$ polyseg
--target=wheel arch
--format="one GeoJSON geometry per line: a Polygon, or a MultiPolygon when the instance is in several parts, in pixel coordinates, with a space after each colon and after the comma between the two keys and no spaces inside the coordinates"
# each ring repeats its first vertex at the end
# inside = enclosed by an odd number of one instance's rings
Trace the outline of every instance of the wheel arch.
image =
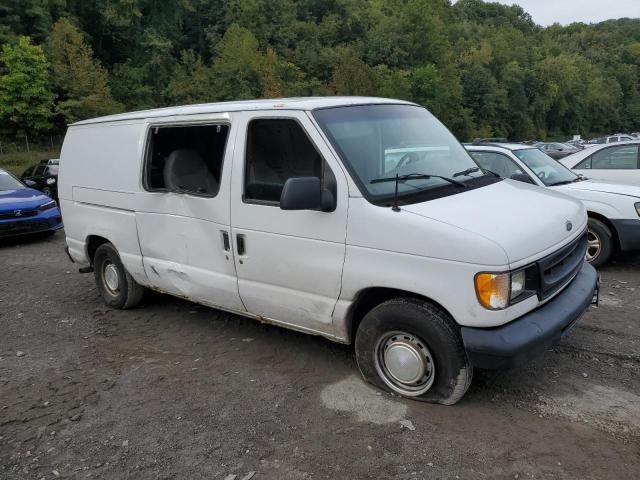
{"type": "Polygon", "coordinates": [[[614,248],[616,251],[620,251],[620,243],[616,228],[610,220],[605,216],[599,213],[589,210],[587,212],[588,217],[598,220],[604,224],[609,230],[611,232],[614,248]]]}
{"type": "Polygon", "coordinates": [[[411,291],[386,287],[367,287],[359,291],[355,296],[353,301],[347,310],[346,317],[346,328],[348,336],[347,343],[352,343],[355,339],[355,337],[359,324],[367,313],[377,306],[389,300],[396,298],[414,298],[431,304],[443,311],[452,321],[458,328],[458,324],[448,310],[439,303],[428,297],[411,291]]]}
{"type": "Polygon", "coordinates": [[[93,267],[95,253],[100,246],[106,243],[110,243],[110,240],[104,237],[97,235],[89,235],[86,240],[86,253],[90,263],[93,267]]]}

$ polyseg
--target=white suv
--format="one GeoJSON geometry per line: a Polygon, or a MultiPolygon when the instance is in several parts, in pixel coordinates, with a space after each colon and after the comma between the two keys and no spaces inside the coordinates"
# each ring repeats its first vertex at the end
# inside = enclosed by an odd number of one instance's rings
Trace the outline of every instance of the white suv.
{"type": "Polygon", "coordinates": [[[619,183],[593,180],[577,175],[539,150],[526,145],[514,144],[484,144],[468,146],[468,150],[481,167],[493,171],[501,176],[553,189],[574,197],[582,201],[586,206],[589,217],[587,260],[597,268],[607,262],[614,251],[640,251],[640,187],[619,183]]]}
{"type": "Polygon", "coordinates": [[[97,287],[107,305],[128,309],[140,302],[145,287],[238,314],[345,343],[354,343],[359,368],[367,381],[398,394],[425,401],[453,404],[463,396],[471,381],[473,368],[502,368],[516,365],[544,351],[573,325],[590,304],[597,284],[597,272],[585,262],[587,216],[583,204],[567,196],[484,173],[449,131],[424,108],[407,102],[376,98],[336,97],[328,98],[280,99],[188,106],[129,113],[80,122],[69,126],[62,149],[59,190],[69,255],[85,272],[94,271],[97,287]]]}

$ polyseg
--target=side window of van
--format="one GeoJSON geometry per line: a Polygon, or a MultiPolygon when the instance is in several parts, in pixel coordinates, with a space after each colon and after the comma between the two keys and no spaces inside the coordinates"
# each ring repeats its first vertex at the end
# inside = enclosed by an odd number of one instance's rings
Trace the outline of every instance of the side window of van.
{"type": "Polygon", "coordinates": [[[321,178],[324,187],[332,190],[335,196],[335,177],[298,122],[291,119],[255,119],[248,124],[245,166],[244,202],[259,203],[279,204],[282,189],[287,179],[297,177],[315,176],[321,178]]]}
{"type": "Polygon", "coordinates": [[[150,191],[167,191],[213,197],[218,193],[220,182],[226,145],[229,129],[229,125],[188,125],[184,126],[159,126],[151,128],[145,165],[144,180],[145,188],[150,191]]]}

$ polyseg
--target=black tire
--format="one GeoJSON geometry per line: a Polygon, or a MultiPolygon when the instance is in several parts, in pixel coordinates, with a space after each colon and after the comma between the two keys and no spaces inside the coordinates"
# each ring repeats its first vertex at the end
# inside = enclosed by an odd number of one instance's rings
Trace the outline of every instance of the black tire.
{"type": "MultiPolygon", "coordinates": [[[[449,405],[457,403],[465,394],[472,380],[473,369],[466,355],[458,328],[450,317],[439,308],[431,304],[417,299],[407,298],[400,298],[387,301],[377,306],[365,315],[358,328],[355,341],[355,351],[359,368],[365,380],[381,389],[421,401],[449,405]],[[398,388],[390,374],[385,375],[384,353],[396,340],[402,343],[404,338],[416,345],[415,351],[420,352],[426,349],[428,358],[425,363],[432,368],[431,372],[415,384],[423,386],[407,394],[404,386],[398,388]],[[403,337],[404,332],[409,335],[403,337]],[[426,387],[426,391],[419,390],[426,387]]],[[[413,384],[407,384],[407,388],[414,388],[413,384]]]]}
{"type": "Polygon", "coordinates": [[[94,274],[97,288],[107,305],[113,308],[120,309],[127,309],[132,308],[139,304],[143,296],[145,291],[144,287],[138,284],[125,269],[115,248],[111,243],[106,243],[99,246],[96,251],[93,260],[94,274]],[[113,275],[117,275],[117,280],[113,281],[113,275]],[[104,279],[106,274],[109,280],[104,279]]]}
{"type": "Polygon", "coordinates": [[[50,187],[45,187],[42,189],[42,193],[43,193],[48,196],[48,197],[53,198],[53,193],[50,187]]]}
{"type": "Polygon", "coordinates": [[[600,242],[600,247],[596,252],[595,248],[588,245],[587,250],[588,256],[587,260],[594,268],[598,268],[608,262],[613,252],[614,246],[613,236],[608,226],[599,220],[594,218],[589,218],[588,223],[588,238],[590,242],[596,240],[600,242]],[[591,257],[590,252],[596,253],[591,257]]]}

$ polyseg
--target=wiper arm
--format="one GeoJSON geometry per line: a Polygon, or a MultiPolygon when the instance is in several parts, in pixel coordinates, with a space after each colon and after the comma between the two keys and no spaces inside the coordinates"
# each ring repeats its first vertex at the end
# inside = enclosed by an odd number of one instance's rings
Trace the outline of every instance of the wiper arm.
{"type": "Polygon", "coordinates": [[[477,167],[471,167],[467,169],[460,172],[454,173],[453,176],[454,178],[460,176],[466,176],[472,173],[479,172],[477,171],[481,171],[484,173],[488,173],[496,177],[500,178],[500,175],[492,171],[483,168],[477,167]]]}
{"type": "Polygon", "coordinates": [[[461,182],[444,176],[426,174],[412,173],[400,176],[397,173],[395,177],[385,177],[371,180],[370,184],[384,183],[389,182],[395,182],[394,201],[392,208],[393,211],[400,211],[398,204],[398,183],[414,179],[423,179],[440,178],[450,183],[463,188],[468,188],[465,184],[461,182]]]}
{"type": "Polygon", "coordinates": [[[468,188],[465,184],[457,180],[447,177],[439,175],[431,174],[425,174],[414,173],[410,174],[402,175],[397,175],[394,177],[390,177],[374,179],[369,182],[373,184],[389,182],[403,182],[409,180],[418,179],[422,179],[439,178],[457,186],[464,188],[468,188]]]}

